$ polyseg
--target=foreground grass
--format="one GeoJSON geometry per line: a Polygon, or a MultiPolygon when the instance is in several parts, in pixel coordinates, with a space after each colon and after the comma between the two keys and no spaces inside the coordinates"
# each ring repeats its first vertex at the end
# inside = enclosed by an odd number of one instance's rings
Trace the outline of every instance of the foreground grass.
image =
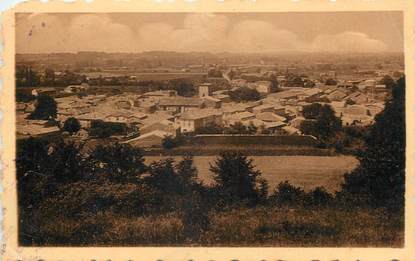
{"type": "Polygon", "coordinates": [[[52,218],[39,211],[33,211],[22,213],[23,218],[31,222],[22,222],[20,228],[20,244],[25,245],[66,246],[83,246],[87,245],[110,246],[294,246],[314,247],[319,246],[330,247],[341,246],[346,247],[350,246],[399,247],[403,245],[403,224],[399,214],[392,217],[381,209],[357,209],[349,211],[330,208],[308,209],[294,208],[259,207],[251,209],[242,208],[225,211],[212,211],[209,215],[210,222],[206,230],[189,237],[185,237],[185,227],[178,213],[171,213],[138,217],[116,214],[110,211],[86,215],[81,218],[68,218],[58,214],[52,218]]]}

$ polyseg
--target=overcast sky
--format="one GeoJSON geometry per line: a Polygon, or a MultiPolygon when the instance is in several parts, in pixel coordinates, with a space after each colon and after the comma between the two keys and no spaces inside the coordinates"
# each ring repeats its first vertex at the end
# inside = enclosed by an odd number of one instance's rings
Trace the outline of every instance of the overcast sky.
{"type": "Polygon", "coordinates": [[[90,51],[123,52],[137,52],[157,50],[172,51],[246,52],[308,51],[313,52],[370,52],[403,51],[403,20],[401,12],[334,12],[330,13],[170,13],[140,13],[48,14],[16,14],[16,53],[40,53],[90,51]]]}

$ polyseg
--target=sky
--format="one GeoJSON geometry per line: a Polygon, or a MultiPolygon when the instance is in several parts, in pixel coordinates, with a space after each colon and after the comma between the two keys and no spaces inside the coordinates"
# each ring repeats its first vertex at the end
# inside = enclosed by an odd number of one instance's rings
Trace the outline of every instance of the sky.
{"type": "Polygon", "coordinates": [[[22,13],[16,14],[16,53],[40,53],[93,51],[116,52],[169,51],[190,52],[225,52],[244,53],[297,51],[314,52],[334,52],[338,53],[359,52],[403,52],[403,18],[401,12],[336,12],[292,13],[22,13]]]}

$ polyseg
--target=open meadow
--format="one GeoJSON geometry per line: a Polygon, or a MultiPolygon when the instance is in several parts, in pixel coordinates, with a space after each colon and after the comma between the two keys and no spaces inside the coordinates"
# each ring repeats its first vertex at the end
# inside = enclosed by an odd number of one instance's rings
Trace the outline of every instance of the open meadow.
{"type": "MultiPolygon", "coordinates": [[[[342,155],[340,156],[251,156],[254,165],[262,172],[262,176],[269,182],[270,189],[274,189],[280,182],[288,181],[293,185],[301,187],[307,191],[319,186],[325,187],[330,192],[334,192],[340,189],[340,186],[343,181],[343,175],[351,171],[358,166],[358,160],[352,156],[346,156],[342,155]]],[[[208,185],[213,183],[213,174],[209,171],[210,166],[215,160],[217,156],[194,156],[194,164],[198,171],[198,178],[208,185]]],[[[167,157],[153,156],[146,156],[145,159],[147,164],[167,157]]],[[[175,155],[174,159],[179,160],[181,157],[175,155]]]]}

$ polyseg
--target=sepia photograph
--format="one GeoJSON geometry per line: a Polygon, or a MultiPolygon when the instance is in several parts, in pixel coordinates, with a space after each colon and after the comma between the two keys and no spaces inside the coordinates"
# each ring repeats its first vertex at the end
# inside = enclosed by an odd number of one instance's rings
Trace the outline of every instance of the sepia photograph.
{"type": "Polygon", "coordinates": [[[405,94],[404,17],[402,11],[270,12],[206,12],[15,12],[14,92],[15,96],[15,173],[17,197],[18,245],[25,247],[362,247],[403,248],[405,235],[405,152],[406,143],[405,94]]]}

